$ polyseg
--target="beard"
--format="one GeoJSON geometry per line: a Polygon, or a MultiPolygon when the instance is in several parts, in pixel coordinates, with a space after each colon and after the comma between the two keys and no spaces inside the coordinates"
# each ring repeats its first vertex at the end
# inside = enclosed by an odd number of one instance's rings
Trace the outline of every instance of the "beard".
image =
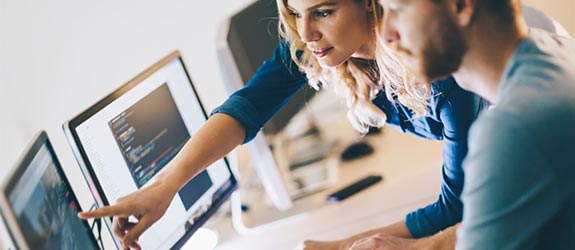
{"type": "Polygon", "coordinates": [[[463,61],[463,57],[467,50],[467,45],[465,41],[463,31],[456,25],[454,20],[446,12],[445,15],[438,15],[434,31],[428,34],[431,34],[422,51],[422,55],[420,68],[424,72],[421,72],[427,80],[429,82],[440,80],[449,76],[459,69],[463,61]]]}

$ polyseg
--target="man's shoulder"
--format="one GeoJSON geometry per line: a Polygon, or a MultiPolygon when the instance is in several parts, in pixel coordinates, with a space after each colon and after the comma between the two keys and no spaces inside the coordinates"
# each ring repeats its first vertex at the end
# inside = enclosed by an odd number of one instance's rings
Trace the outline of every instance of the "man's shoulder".
{"type": "Polygon", "coordinates": [[[575,40],[570,37],[566,37],[543,30],[532,28],[529,35],[520,43],[507,66],[505,76],[529,75],[539,73],[545,73],[549,71],[554,71],[573,76],[574,72],[575,62],[575,40]]]}
{"type": "Polygon", "coordinates": [[[501,81],[501,85],[499,91],[499,102],[503,106],[522,107],[531,109],[531,112],[539,111],[544,112],[551,110],[563,110],[566,106],[570,106],[575,99],[575,41],[570,38],[563,38],[545,31],[534,29],[528,38],[525,39],[514,54],[506,69],[501,81]]]}
{"type": "Polygon", "coordinates": [[[515,156],[528,156],[537,158],[536,155],[546,158],[554,158],[559,161],[562,156],[555,155],[566,150],[565,146],[575,141],[575,132],[572,128],[575,124],[575,91],[571,96],[565,95],[550,95],[531,89],[525,90],[518,88],[513,90],[513,94],[507,96],[494,108],[485,112],[477,119],[470,132],[470,150],[479,149],[475,152],[487,152],[490,156],[486,158],[495,161],[515,156]]]}

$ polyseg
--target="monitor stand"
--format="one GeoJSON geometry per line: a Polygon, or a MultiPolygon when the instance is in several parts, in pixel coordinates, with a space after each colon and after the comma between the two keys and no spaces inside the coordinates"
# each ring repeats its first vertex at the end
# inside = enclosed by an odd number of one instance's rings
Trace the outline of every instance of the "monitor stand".
{"type": "MultiPolygon", "coordinates": [[[[299,149],[295,152],[288,154],[281,145],[283,141],[289,141],[280,138],[273,146],[276,159],[290,185],[286,187],[292,200],[292,206],[287,209],[278,209],[269,198],[263,184],[259,183],[261,175],[251,167],[253,161],[241,158],[253,155],[245,152],[245,148],[236,150],[237,155],[229,156],[233,163],[235,158],[242,167],[241,175],[237,175],[240,184],[238,190],[231,196],[231,206],[232,220],[234,227],[240,234],[247,235],[256,234],[287,223],[304,219],[308,216],[308,212],[324,206],[325,202],[312,196],[331,186],[337,180],[338,160],[333,153],[334,141],[325,141],[318,138],[311,142],[306,139],[300,143],[292,145],[299,149]]],[[[236,168],[236,173],[241,172],[236,168]]]]}
{"type": "Polygon", "coordinates": [[[338,98],[329,91],[322,91],[307,104],[306,112],[300,112],[294,116],[286,128],[272,138],[270,142],[273,146],[274,158],[285,182],[292,204],[288,209],[278,209],[266,194],[265,183],[258,183],[261,176],[252,166],[255,162],[245,146],[240,147],[228,156],[239,183],[239,188],[231,197],[232,222],[238,233],[245,235],[255,234],[304,219],[311,216],[309,212],[326,206],[325,199],[320,198],[327,196],[330,188],[338,181],[339,155],[342,146],[348,145],[360,138],[359,134],[352,128],[347,119],[346,109],[342,108],[338,98]],[[313,121],[313,130],[309,130],[310,121],[313,121]]]}

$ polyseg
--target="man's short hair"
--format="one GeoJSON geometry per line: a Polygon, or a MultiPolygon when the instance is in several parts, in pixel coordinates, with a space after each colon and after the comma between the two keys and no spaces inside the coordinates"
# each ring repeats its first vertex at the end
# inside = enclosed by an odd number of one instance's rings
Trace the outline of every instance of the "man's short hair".
{"type": "Polygon", "coordinates": [[[477,0],[477,8],[486,10],[494,16],[499,18],[503,21],[512,21],[520,10],[521,7],[519,1],[515,0],[477,0]]]}
{"type": "MultiPolygon", "coordinates": [[[[493,16],[500,18],[500,20],[505,21],[512,21],[516,14],[516,10],[519,11],[521,7],[519,0],[477,0],[477,9],[482,9],[488,12],[493,16]]],[[[441,4],[447,1],[454,1],[452,0],[430,0],[437,4],[441,4]]],[[[461,0],[454,0],[457,1],[463,1],[461,0]]]]}

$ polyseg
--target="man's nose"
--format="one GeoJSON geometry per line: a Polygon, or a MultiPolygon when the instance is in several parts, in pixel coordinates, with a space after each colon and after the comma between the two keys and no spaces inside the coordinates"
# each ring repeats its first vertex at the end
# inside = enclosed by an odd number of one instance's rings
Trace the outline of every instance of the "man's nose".
{"type": "Polygon", "coordinates": [[[383,38],[387,44],[394,44],[399,42],[400,38],[400,36],[395,27],[395,23],[393,17],[389,14],[385,13],[387,14],[384,14],[383,21],[381,29],[382,29],[383,38]]]}

